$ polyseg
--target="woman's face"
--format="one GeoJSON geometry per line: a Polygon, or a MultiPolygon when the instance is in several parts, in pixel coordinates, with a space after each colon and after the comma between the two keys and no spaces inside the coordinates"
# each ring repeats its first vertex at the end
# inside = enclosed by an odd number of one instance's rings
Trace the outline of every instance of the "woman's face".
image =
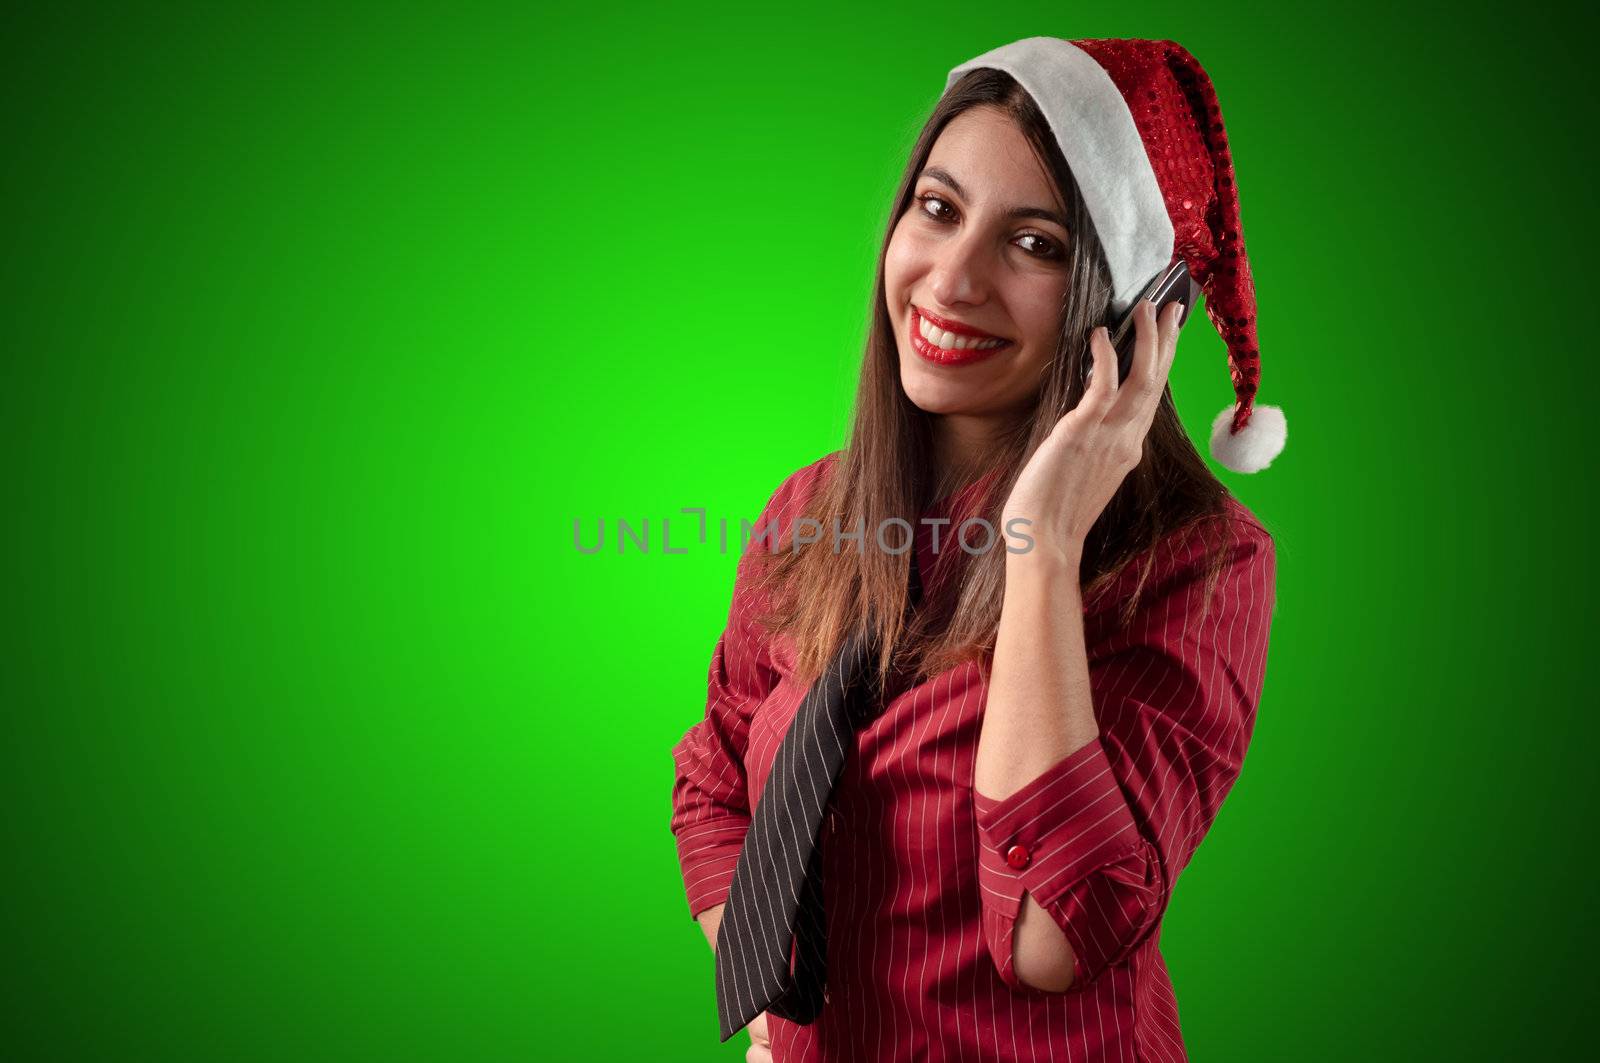
{"type": "Polygon", "coordinates": [[[901,383],[909,398],[926,412],[1000,420],[1023,411],[1037,396],[1043,367],[1055,354],[1068,276],[1069,235],[1062,205],[1026,139],[1002,110],[982,105],[960,114],[943,129],[914,185],[912,203],[895,225],[885,259],[886,299],[898,346],[901,383]]]}

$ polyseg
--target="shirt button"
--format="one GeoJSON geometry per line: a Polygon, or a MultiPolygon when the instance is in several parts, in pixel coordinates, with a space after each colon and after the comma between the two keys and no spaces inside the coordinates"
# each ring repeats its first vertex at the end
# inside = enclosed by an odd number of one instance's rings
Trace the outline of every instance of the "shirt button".
{"type": "Polygon", "coordinates": [[[1011,867],[1018,869],[1025,867],[1029,863],[1030,855],[1028,849],[1020,844],[1014,844],[1006,854],[1006,860],[1011,867]]]}

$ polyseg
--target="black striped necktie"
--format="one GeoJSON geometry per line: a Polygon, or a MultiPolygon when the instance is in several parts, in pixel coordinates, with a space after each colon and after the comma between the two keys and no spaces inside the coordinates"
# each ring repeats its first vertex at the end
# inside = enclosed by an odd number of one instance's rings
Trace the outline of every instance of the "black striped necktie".
{"type": "MultiPolygon", "coordinates": [[[[778,750],[741,851],[719,929],[715,960],[715,976],[723,1043],[765,1011],[801,1024],[813,1022],[822,1009],[826,979],[826,940],[819,831],[825,809],[857,729],[878,712],[881,692],[873,678],[877,640],[861,632],[846,635],[826,670],[806,694],[778,750]]],[[[910,564],[911,603],[914,607],[922,595],[914,546],[910,564]]]]}

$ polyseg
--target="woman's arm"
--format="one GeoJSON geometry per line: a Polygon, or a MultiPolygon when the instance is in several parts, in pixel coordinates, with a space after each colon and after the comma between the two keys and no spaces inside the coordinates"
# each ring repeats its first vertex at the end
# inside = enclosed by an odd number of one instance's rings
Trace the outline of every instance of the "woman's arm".
{"type": "Polygon", "coordinates": [[[717,936],[723,912],[726,906],[726,902],[721,902],[712,907],[705,910],[696,917],[714,954],[717,944],[717,936]]]}
{"type": "Polygon", "coordinates": [[[1128,473],[1137,467],[1175,354],[1180,307],[1174,303],[1160,321],[1147,299],[1135,307],[1136,352],[1129,378],[1118,382],[1115,353],[1103,328],[1090,337],[1095,373],[1084,394],[1031,456],[1007,500],[1002,523],[1022,517],[1033,526],[1034,546],[1027,554],[1008,554],[1006,590],[975,767],[973,803],[980,838],[978,872],[985,938],[1000,976],[1015,989],[1054,991],[1083,986],[1130,953],[1159,920],[1174,878],[1202,837],[1241,765],[1259,694],[1272,592],[1272,540],[1250,519],[1237,515],[1242,544],[1231,547],[1222,583],[1230,604],[1209,614],[1199,575],[1212,544],[1180,535],[1158,546],[1159,571],[1140,613],[1127,631],[1086,633],[1078,573],[1087,536],[1128,473]]]}
{"type": "MultiPolygon", "coordinates": [[[[715,645],[709,669],[705,716],[690,727],[672,750],[675,767],[670,828],[675,837],[689,911],[696,920],[726,899],[752,815],[743,763],[752,715],[780,681],[765,634],[756,621],[765,601],[754,589],[757,556],[772,546],[759,540],[750,544],[738,562],[726,625],[715,645]]],[[[757,521],[757,536],[786,522],[795,494],[816,467],[815,463],[787,477],[769,499],[757,521]]]]}
{"type": "MultiPolygon", "coordinates": [[[[1045,774],[1046,770],[1100,737],[1093,710],[1083,624],[1079,569],[1075,559],[1057,554],[1030,553],[1008,555],[1006,588],[974,771],[974,789],[990,801],[1001,802],[1045,774]]],[[[1014,932],[1013,963],[1017,980],[1046,991],[1063,991],[1073,982],[1074,956],[1065,935],[1031,895],[1024,892],[1014,932]]]]}
{"type": "Polygon", "coordinates": [[[1147,597],[1127,628],[1111,626],[1113,607],[1086,625],[1075,575],[1056,563],[1010,568],[975,768],[973,801],[980,840],[978,871],[984,932],[998,972],[1014,988],[1057,992],[1087,984],[1138,947],[1164,914],[1174,882],[1204,837],[1243,766],[1262,686],[1275,583],[1275,550],[1266,531],[1243,514],[1229,517],[1227,539],[1197,533],[1159,544],[1147,597]],[[1218,548],[1225,550],[1220,578],[1207,598],[1205,571],[1218,548]]]}

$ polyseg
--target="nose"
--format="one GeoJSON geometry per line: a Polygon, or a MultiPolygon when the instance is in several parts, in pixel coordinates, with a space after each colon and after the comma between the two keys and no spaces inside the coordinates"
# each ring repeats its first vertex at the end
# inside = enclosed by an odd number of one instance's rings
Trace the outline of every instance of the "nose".
{"type": "Polygon", "coordinates": [[[977,304],[986,300],[989,293],[992,265],[976,230],[952,238],[940,245],[936,253],[934,266],[929,275],[929,283],[932,296],[942,305],[977,304]]]}

